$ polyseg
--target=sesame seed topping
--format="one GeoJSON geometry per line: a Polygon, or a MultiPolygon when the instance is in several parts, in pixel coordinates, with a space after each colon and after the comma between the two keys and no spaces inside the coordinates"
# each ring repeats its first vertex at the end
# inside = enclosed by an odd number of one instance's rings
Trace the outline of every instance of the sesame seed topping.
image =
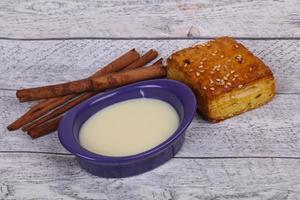
{"type": "Polygon", "coordinates": [[[205,45],[208,47],[212,46],[208,43],[205,45]]]}
{"type": "Polygon", "coordinates": [[[187,67],[188,64],[186,62],[183,66],[183,67],[187,67]]]}
{"type": "Polygon", "coordinates": [[[227,81],[229,79],[225,76],[222,78],[227,81]]]}
{"type": "Polygon", "coordinates": [[[235,74],[234,77],[238,77],[238,74],[235,74]]]}
{"type": "Polygon", "coordinates": [[[228,58],[227,62],[231,62],[233,60],[229,59],[228,58]]]}
{"type": "Polygon", "coordinates": [[[217,54],[218,52],[218,50],[215,50],[214,53],[217,54]]]}
{"type": "Polygon", "coordinates": [[[228,86],[226,85],[224,85],[224,88],[228,88],[228,86]]]}
{"type": "Polygon", "coordinates": [[[202,61],[206,61],[208,59],[206,57],[202,59],[202,61]]]}
{"type": "Polygon", "coordinates": [[[235,71],[233,70],[229,73],[233,74],[235,71]]]}
{"type": "Polygon", "coordinates": [[[231,86],[231,83],[229,82],[225,83],[230,86],[231,86]]]}
{"type": "Polygon", "coordinates": [[[233,79],[232,77],[232,81],[235,81],[236,80],[235,76],[233,79]]]}
{"type": "Polygon", "coordinates": [[[206,70],[200,70],[200,73],[204,72],[206,70]]]}
{"type": "Polygon", "coordinates": [[[238,88],[242,88],[243,86],[244,85],[239,85],[238,88]]]}
{"type": "Polygon", "coordinates": [[[215,70],[219,72],[221,70],[219,68],[215,70]]]}
{"type": "Polygon", "coordinates": [[[238,55],[234,58],[236,59],[238,63],[242,63],[243,59],[242,55],[238,55]]]}
{"type": "Polygon", "coordinates": [[[236,44],[234,47],[237,48],[239,48],[239,45],[236,44]]]}
{"type": "Polygon", "coordinates": [[[199,65],[198,67],[199,69],[203,68],[203,65],[199,65]]]}
{"type": "Polygon", "coordinates": [[[221,80],[222,79],[216,78],[216,81],[220,82],[221,80]]]}
{"type": "Polygon", "coordinates": [[[209,89],[212,90],[212,91],[216,89],[212,87],[209,89]]]}
{"type": "Polygon", "coordinates": [[[206,90],[207,89],[204,85],[203,88],[203,90],[206,90]]]}
{"type": "Polygon", "coordinates": [[[216,73],[214,71],[210,71],[211,75],[212,74],[216,73]]]}
{"type": "Polygon", "coordinates": [[[249,69],[250,72],[254,70],[253,69],[251,66],[249,69]]]}
{"type": "Polygon", "coordinates": [[[224,58],[224,55],[219,56],[222,58],[224,58]]]}
{"type": "Polygon", "coordinates": [[[210,79],[210,83],[213,84],[214,82],[214,81],[210,79]]]}
{"type": "Polygon", "coordinates": [[[217,56],[215,55],[217,54],[213,53],[210,55],[217,56]]]}
{"type": "Polygon", "coordinates": [[[200,76],[200,73],[198,72],[196,72],[196,76],[200,76]]]}
{"type": "Polygon", "coordinates": [[[230,75],[228,72],[226,75],[227,79],[230,75]]]}
{"type": "Polygon", "coordinates": [[[191,68],[188,70],[191,72],[194,70],[191,68]]]}

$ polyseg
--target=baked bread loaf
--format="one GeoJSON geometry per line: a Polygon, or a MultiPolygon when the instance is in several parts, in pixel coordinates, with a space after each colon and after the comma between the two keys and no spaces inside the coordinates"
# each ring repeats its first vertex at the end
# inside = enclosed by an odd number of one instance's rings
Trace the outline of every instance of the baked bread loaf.
{"type": "Polygon", "coordinates": [[[210,121],[217,122],[239,114],[258,107],[270,101],[275,94],[275,81],[272,71],[260,59],[255,56],[241,44],[229,37],[221,37],[203,44],[181,50],[171,55],[167,61],[167,76],[168,78],[180,81],[190,86],[193,90],[197,98],[198,109],[203,116],[210,121]]]}

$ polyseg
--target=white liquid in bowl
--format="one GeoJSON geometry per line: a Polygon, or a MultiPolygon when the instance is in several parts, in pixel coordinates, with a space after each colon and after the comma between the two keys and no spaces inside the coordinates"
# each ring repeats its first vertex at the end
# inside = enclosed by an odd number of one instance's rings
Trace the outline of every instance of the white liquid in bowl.
{"type": "Polygon", "coordinates": [[[86,149],[95,153],[108,156],[125,156],[134,155],[148,150],[160,144],[166,140],[175,132],[179,125],[179,117],[175,109],[169,104],[161,100],[145,98],[139,98],[120,102],[107,107],[99,111],[90,117],[81,127],[79,135],[80,144],[86,149]]]}

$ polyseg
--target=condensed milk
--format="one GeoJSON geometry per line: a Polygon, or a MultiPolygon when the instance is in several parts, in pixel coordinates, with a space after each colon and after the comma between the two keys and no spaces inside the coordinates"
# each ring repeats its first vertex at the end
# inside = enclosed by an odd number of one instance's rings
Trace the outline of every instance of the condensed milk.
{"type": "Polygon", "coordinates": [[[160,100],[148,98],[138,98],[117,103],[107,107],[99,111],[90,117],[82,126],[79,134],[79,138],[81,146],[90,151],[99,154],[107,156],[128,156],[137,154],[151,149],[165,141],[175,132],[179,125],[179,117],[175,109],[168,103],[160,100]]]}

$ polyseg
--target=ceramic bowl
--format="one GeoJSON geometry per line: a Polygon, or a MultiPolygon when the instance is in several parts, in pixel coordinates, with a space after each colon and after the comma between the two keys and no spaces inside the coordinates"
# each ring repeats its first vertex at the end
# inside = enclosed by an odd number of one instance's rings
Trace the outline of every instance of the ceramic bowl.
{"type": "Polygon", "coordinates": [[[191,89],[182,83],[173,80],[163,79],[157,79],[137,83],[125,86],[111,91],[96,95],[75,107],[65,114],[61,122],[58,131],[59,139],[62,145],[70,152],[75,155],[81,167],[92,174],[103,177],[114,178],[133,176],[153,169],[164,163],[173,157],[180,149],[184,141],[185,132],[193,119],[196,109],[196,99],[191,89]],[[114,157],[97,154],[89,151],[82,147],[79,142],[79,132],[82,125],[87,119],[100,110],[106,107],[119,102],[137,98],[152,98],[161,100],[166,102],[173,106],[179,115],[180,123],[177,129],[167,140],[155,147],[149,150],[132,156],[114,157]]]}

